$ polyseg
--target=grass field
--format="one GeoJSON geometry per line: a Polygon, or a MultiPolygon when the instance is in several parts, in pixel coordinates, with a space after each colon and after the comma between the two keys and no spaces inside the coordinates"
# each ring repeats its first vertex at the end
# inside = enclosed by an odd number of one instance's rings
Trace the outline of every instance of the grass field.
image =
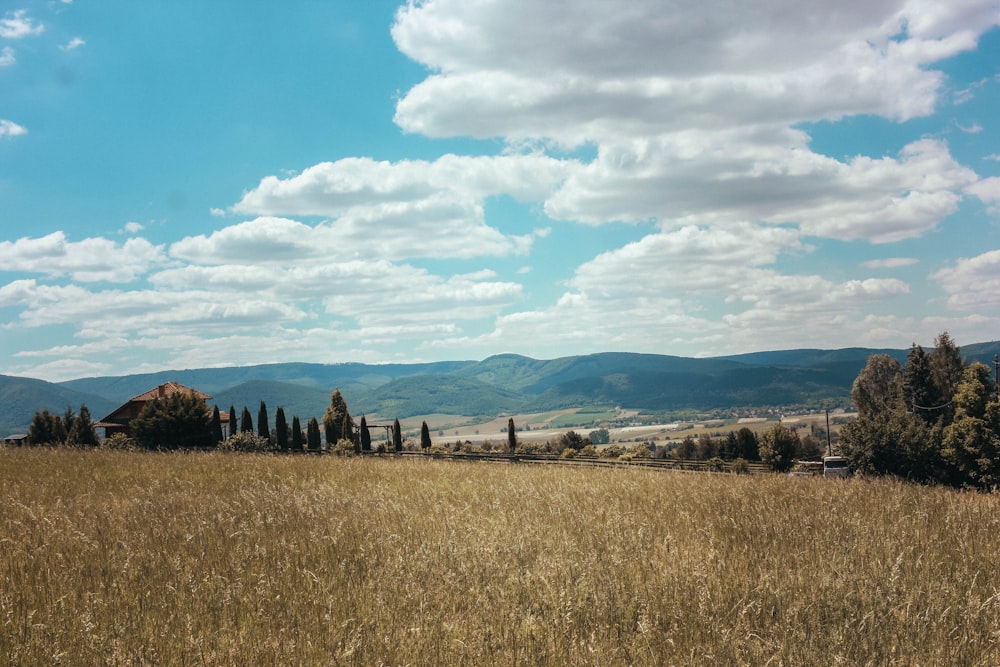
{"type": "Polygon", "coordinates": [[[979,665],[1000,663],[1000,498],[880,480],[836,482],[765,475],[738,476],[447,461],[199,454],[162,454],[36,449],[0,449],[0,653],[13,665],[69,664],[580,665],[979,665]]]}

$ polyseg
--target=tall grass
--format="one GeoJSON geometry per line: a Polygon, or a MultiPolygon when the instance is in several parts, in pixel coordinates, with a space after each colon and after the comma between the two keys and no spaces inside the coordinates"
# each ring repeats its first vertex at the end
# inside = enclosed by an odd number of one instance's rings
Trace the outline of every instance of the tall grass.
{"type": "Polygon", "coordinates": [[[654,471],[411,460],[0,449],[0,652],[12,664],[425,664],[614,665],[618,664],[967,665],[998,663],[1000,620],[1000,498],[884,481],[829,482],[766,476],[689,475],[654,471]]]}

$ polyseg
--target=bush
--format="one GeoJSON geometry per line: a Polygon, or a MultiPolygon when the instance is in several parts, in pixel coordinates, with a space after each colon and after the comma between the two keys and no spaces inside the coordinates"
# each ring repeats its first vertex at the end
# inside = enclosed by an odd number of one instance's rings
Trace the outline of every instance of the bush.
{"type": "Polygon", "coordinates": [[[241,431],[230,436],[219,444],[219,449],[226,451],[253,452],[262,452],[270,450],[270,443],[268,438],[264,438],[251,431],[241,431]]]}
{"type": "Polygon", "coordinates": [[[738,474],[750,474],[749,465],[746,459],[742,458],[736,458],[730,465],[730,469],[733,473],[738,474]]]}
{"type": "Polygon", "coordinates": [[[354,444],[352,441],[342,438],[335,443],[330,449],[331,453],[337,456],[353,456],[355,453],[354,444]]]}
{"type": "MultiPolygon", "coordinates": [[[[430,446],[427,451],[429,454],[436,455],[443,455],[450,454],[453,452],[446,446],[441,444],[435,443],[430,446]]],[[[464,445],[461,451],[466,451],[464,445]]],[[[460,451],[457,447],[455,451],[460,451]]]]}
{"type": "Polygon", "coordinates": [[[116,433],[100,442],[99,446],[106,449],[115,450],[130,451],[138,449],[138,444],[134,439],[123,433],[116,433]]]}
{"type": "Polygon", "coordinates": [[[597,449],[594,445],[586,445],[578,452],[577,456],[581,457],[592,458],[599,458],[599,453],[597,449]]]}
{"type": "Polygon", "coordinates": [[[625,455],[625,450],[621,447],[616,445],[612,445],[604,448],[600,450],[600,456],[603,458],[620,458],[624,453],[625,455]]]}
{"type": "Polygon", "coordinates": [[[639,459],[650,459],[653,455],[652,451],[644,444],[632,446],[627,452],[634,458],[639,459]]]}
{"type": "Polygon", "coordinates": [[[576,458],[577,454],[576,450],[569,448],[565,448],[561,454],[561,458],[566,459],[571,459],[576,458]]]}

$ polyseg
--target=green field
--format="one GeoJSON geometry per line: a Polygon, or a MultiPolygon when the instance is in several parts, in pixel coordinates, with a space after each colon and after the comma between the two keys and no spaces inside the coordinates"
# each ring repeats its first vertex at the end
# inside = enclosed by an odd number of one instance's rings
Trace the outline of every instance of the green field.
{"type": "Polygon", "coordinates": [[[1000,615],[1000,498],[882,480],[834,482],[767,475],[741,476],[386,458],[137,453],[40,449],[0,449],[0,653],[12,665],[70,664],[637,665],[971,665],[998,664],[1000,615]]]}

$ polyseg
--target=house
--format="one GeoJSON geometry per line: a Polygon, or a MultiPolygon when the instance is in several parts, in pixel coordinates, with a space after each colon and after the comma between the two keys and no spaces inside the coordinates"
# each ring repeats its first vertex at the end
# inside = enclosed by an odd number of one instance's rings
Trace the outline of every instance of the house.
{"type": "MultiPolygon", "coordinates": [[[[105,438],[118,433],[129,434],[128,426],[130,421],[139,415],[148,402],[164,398],[177,393],[193,393],[207,402],[213,397],[175,382],[168,382],[132,398],[127,402],[94,424],[94,428],[104,428],[105,438]]],[[[224,434],[229,432],[228,427],[228,413],[220,413],[224,434]]]]}
{"type": "Polygon", "coordinates": [[[3,444],[10,446],[21,446],[27,444],[28,438],[27,434],[14,434],[6,436],[3,440],[3,444]]]}

